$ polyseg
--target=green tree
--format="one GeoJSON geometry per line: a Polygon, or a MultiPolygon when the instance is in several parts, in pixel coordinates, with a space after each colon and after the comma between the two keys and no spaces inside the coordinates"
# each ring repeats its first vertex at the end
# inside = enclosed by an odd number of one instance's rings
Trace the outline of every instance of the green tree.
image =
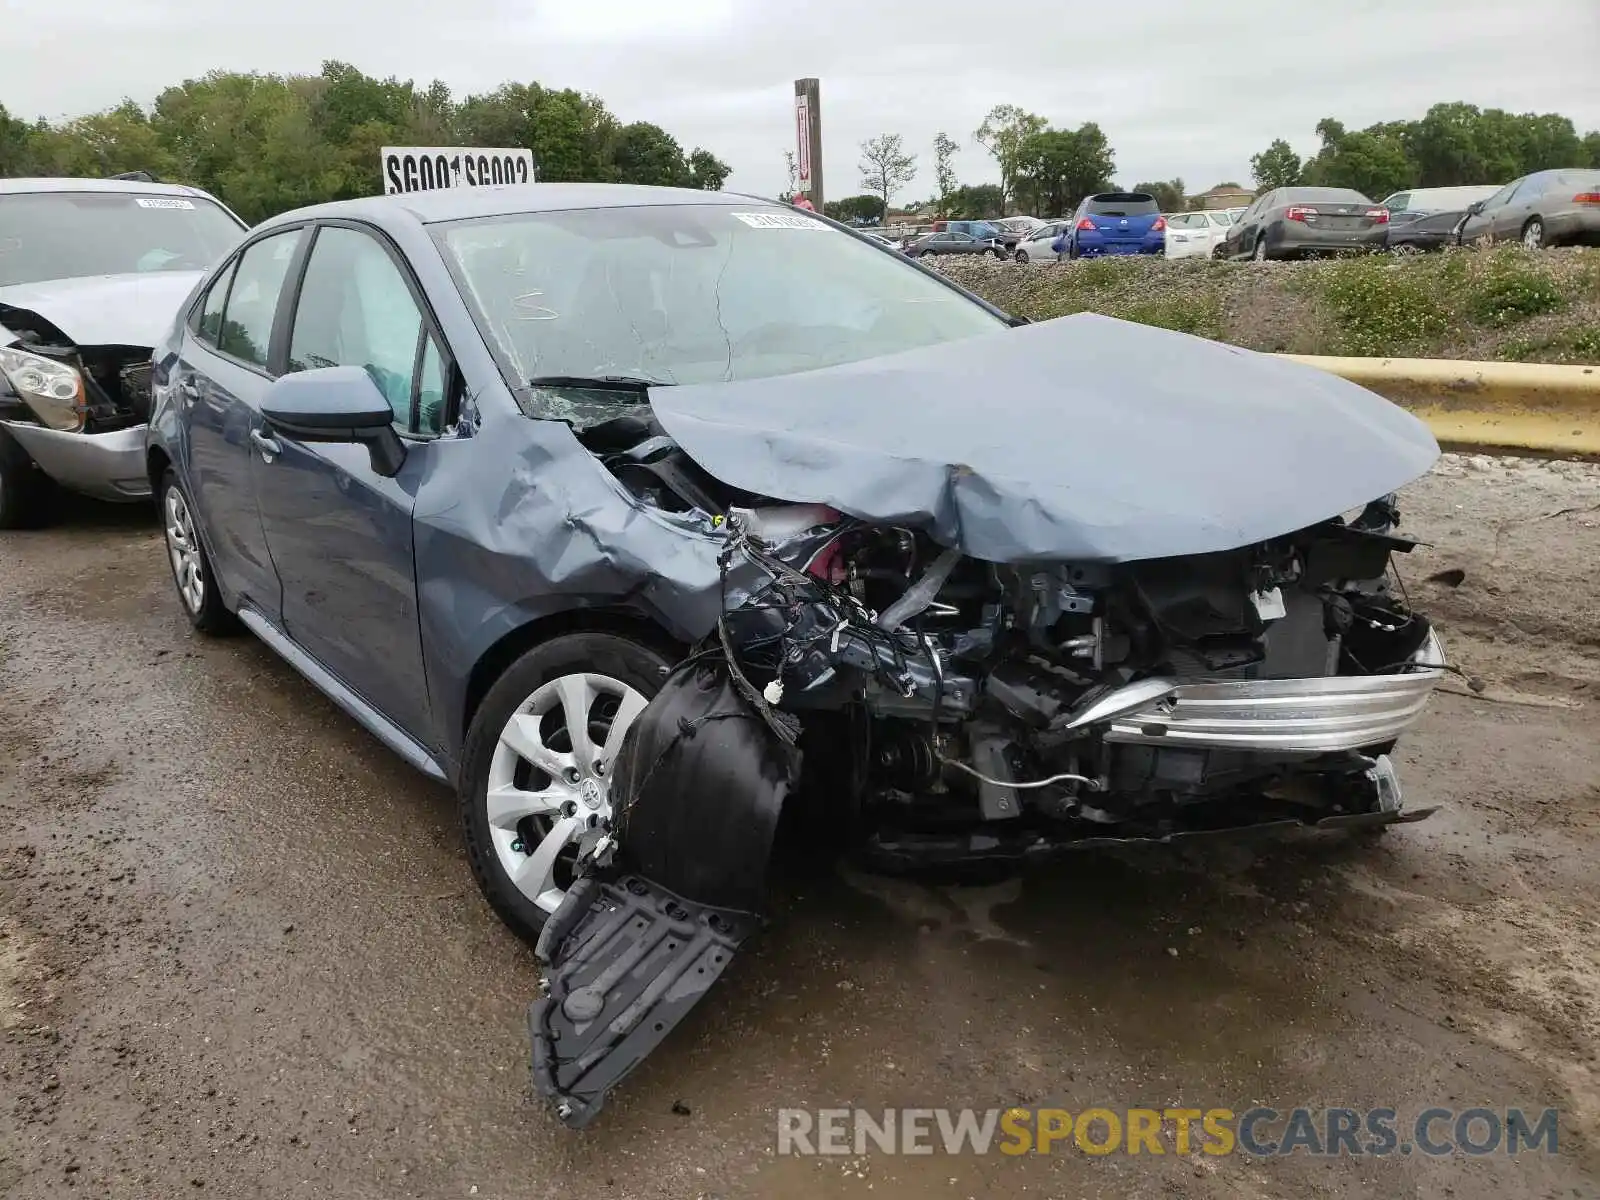
{"type": "Polygon", "coordinates": [[[824,214],[834,219],[848,223],[864,223],[879,219],[883,211],[882,196],[870,194],[862,194],[833,201],[827,201],[824,206],[824,214]]]}
{"type": "Polygon", "coordinates": [[[939,131],[934,138],[935,168],[935,175],[937,194],[937,210],[941,213],[945,213],[952,193],[957,185],[952,161],[959,148],[956,142],[943,131],[939,131]]]}
{"type": "Polygon", "coordinates": [[[646,122],[634,122],[618,130],[613,153],[616,176],[618,182],[667,186],[680,185],[686,181],[687,170],[681,146],[660,127],[646,122]]]}
{"type": "Polygon", "coordinates": [[[704,190],[721,190],[731,172],[731,167],[717,158],[710,151],[697,147],[689,153],[686,159],[688,176],[687,185],[704,190]]]}
{"type": "Polygon", "coordinates": [[[1110,188],[1109,180],[1115,169],[1113,152],[1102,130],[1092,121],[1072,130],[1047,130],[1029,135],[1019,149],[1017,187],[1032,198],[1034,210],[1046,209],[1055,214],[1070,212],[1084,196],[1110,188]]]}
{"type": "Polygon", "coordinates": [[[904,152],[902,135],[898,134],[884,134],[860,143],[861,158],[858,165],[861,175],[862,186],[881,198],[883,219],[887,219],[891,198],[896,191],[912,182],[916,175],[916,156],[904,152]]]}
{"type": "Polygon", "coordinates": [[[1317,130],[1322,139],[1322,149],[1305,165],[1301,182],[1316,186],[1351,188],[1375,200],[1416,184],[1417,172],[1401,141],[1380,126],[1352,133],[1336,120],[1330,118],[1318,123],[1317,130]]]}
{"type": "Polygon", "coordinates": [[[993,184],[959,185],[950,193],[943,215],[956,219],[974,219],[995,218],[1003,215],[1005,206],[1005,196],[999,185],[993,184]]]}
{"type": "Polygon", "coordinates": [[[1593,169],[1600,169],[1600,131],[1592,131],[1583,137],[1578,162],[1587,167],[1593,169]]]}
{"type": "Polygon", "coordinates": [[[1143,182],[1135,184],[1131,191],[1151,194],[1157,201],[1163,213],[1183,212],[1186,204],[1186,193],[1184,182],[1180,177],[1164,182],[1143,182]]]}
{"type": "Polygon", "coordinates": [[[1016,183],[1021,173],[1022,147],[1028,138],[1049,129],[1048,120],[1014,105],[1004,104],[993,107],[973,134],[973,139],[988,150],[996,159],[1001,175],[1001,189],[1005,199],[1016,199],[1016,183]]]}
{"type": "Polygon", "coordinates": [[[0,177],[15,177],[31,174],[34,169],[34,128],[22,120],[12,117],[4,106],[0,104],[0,177]]]}
{"type": "Polygon", "coordinates": [[[1262,152],[1253,156],[1251,160],[1252,178],[1261,192],[1280,187],[1294,186],[1300,182],[1302,167],[1301,159],[1283,139],[1276,139],[1262,152]]]}

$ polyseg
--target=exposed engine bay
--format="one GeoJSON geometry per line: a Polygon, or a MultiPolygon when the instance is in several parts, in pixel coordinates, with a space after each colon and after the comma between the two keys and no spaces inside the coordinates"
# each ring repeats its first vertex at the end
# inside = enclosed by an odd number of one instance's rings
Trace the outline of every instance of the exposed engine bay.
{"type": "MultiPolygon", "coordinates": [[[[31,310],[0,304],[0,326],[16,334],[15,349],[76,369],[82,381],[82,394],[74,405],[81,413],[81,428],[89,432],[109,432],[147,423],[151,412],[153,367],[150,347],[122,345],[77,345],[55,325],[31,310]]],[[[13,401],[11,412],[0,406],[0,418],[37,420],[62,428],[58,413],[40,414],[33,411],[26,394],[13,401]]]]}
{"type": "Polygon", "coordinates": [[[1411,609],[1390,560],[1417,544],[1395,533],[1399,517],[1392,494],[1373,499],[1362,511],[1232,550],[1126,562],[988,562],[937,542],[919,529],[854,519],[825,504],[777,503],[719,484],[640,410],[585,427],[579,438],[642,503],[701,517],[724,538],[724,580],[754,563],[761,583],[726,594],[719,625],[632,725],[617,763],[615,828],[598,831],[584,850],[587,874],[549,923],[539,946],[548,991],[531,1012],[536,1084],[573,1127],[591,1121],[606,1094],[697,1000],[753,930],[778,808],[813,810],[867,866],[893,871],[1003,866],[1106,843],[1156,841],[1276,826],[1379,827],[1430,815],[1404,807],[1389,753],[1447,668],[1429,619],[1411,609]],[[683,825],[742,831],[719,847],[673,837],[683,825]]]}

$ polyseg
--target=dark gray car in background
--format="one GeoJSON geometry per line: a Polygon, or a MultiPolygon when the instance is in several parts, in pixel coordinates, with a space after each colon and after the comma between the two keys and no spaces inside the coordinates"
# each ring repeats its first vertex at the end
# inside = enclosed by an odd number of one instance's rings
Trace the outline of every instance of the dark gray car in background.
{"type": "Polygon", "coordinates": [[[928,269],[821,218],[751,197],[673,189],[547,183],[367,198],[290,212],[263,224],[196,288],[156,351],[147,466],[184,615],[206,634],[244,624],[397,754],[456,791],[469,865],[491,907],[538,949],[546,990],[530,1011],[535,1085],[577,1126],[703,995],[758,924],[779,816],[876,870],[1010,869],[1090,846],[1277,825],[1380,826],[1428,815],[1405,807],[1389,750],[1420,714],[1445,664],[1431,624],[1385,582],[1392,554],[1409,551],[1389,495],[1428,469],[1439,449],[1423,423],[1369,391],[1315,368],[1088,313],[1037,324],[1015,321],[928,269]]]}
{"type": "Polygon", "coordinates": [[[1322,254],[1340,254],[1384,249],[1389,212],[1354,189],[1300,186],[1276,188],[1258,197],[1238,218],[1214,252],[1217,258],[1282,259],[1322,254]]]}
{"type": "Polygon", "coordinates": [[[1516,179],[1485,200],[1467,207],[1467,218],[1459,234],[1465,245],[1485,238],[1493,242],[1519,241],[1528,249],[1577,244],[1600,245],[1600,169],[1545,170],[1516,179]]]}

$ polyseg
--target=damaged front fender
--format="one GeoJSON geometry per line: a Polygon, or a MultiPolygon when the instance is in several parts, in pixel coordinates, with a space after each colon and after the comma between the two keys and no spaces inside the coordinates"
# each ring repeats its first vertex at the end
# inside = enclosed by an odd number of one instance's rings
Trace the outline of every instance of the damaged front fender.
{"type": "Polygon", "coordinates": [[[586,873],[545,925],[536,948],[544,993],[530,1008],[533,1082],[569,1127],[580,1128],[594,1119],[606,1096],[672,1031],[722,974],[735,953],[759,928],[765,901],[767,868],[781,810],[800,773],[791,731],[746,692],[723,661],[699,659],[681,667],[635,721],[616,760],[613,783],[616,811],[615,844],[603,837],[586,873]]]}

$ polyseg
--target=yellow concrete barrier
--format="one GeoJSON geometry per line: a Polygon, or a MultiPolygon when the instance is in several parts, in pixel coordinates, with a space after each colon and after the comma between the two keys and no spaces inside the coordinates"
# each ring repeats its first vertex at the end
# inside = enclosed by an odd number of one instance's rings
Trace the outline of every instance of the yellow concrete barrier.
{"type": "Polygon", "coordinates": [[[1366,387],[1407,408],[1428,423],[1442,445],[1455,448],[1564,457],[1600,458],[1600,367],[1443,360],[1282,355],[1290,359],[1322,368],[1366,387]]]}

